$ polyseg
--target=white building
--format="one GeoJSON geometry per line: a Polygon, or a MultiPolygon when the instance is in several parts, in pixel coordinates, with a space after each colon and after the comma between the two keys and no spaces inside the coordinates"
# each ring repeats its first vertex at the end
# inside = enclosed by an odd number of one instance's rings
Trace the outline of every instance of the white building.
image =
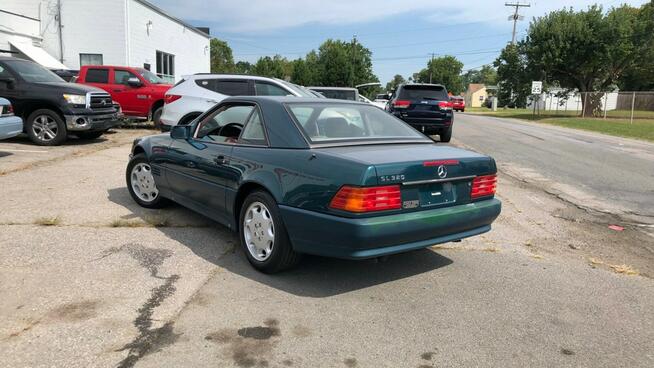
{"type": "Polygon", "coordinates": [[[209,71],[209,40],[208,29],[198,29],[174,17],[144,0],[1,0],[0,5],[0,55],[7,55],[9,50],[15,56],[31,59],[51,69],[79,69],[81,65],[95,64],[143,67],[171,80],[179,80],[182,75],[209,71]]]}

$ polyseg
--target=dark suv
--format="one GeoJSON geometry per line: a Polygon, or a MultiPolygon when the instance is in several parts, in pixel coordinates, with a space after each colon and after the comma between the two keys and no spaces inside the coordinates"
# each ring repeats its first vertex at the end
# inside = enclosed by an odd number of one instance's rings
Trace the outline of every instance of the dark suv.
{"type": "Polygon", "coordinates": [[[452,104],[445,87],[437,84],[402,84],[396,89],[387,106],[388,111],[397,117],[409,124],[416,129],[428,135],[439,135],[442,142],[450,142],[452,133],[453,117],[452,104]]]}
{"type": "Polygon", "coordinates": [[[118,124],[118,111],[109,94],[99,88],[66,82],[54,73],[38,64],[27,60],[10,57],[0,57],[0,96],[9,100],[13,105],[15,114],[23,119],[25,131],[33,142],[40,145],[57,145],[63,143],[66,139],[68,134],[73,134],[83,139],[92,139],[100,137],[106,130],[118,124]]]}

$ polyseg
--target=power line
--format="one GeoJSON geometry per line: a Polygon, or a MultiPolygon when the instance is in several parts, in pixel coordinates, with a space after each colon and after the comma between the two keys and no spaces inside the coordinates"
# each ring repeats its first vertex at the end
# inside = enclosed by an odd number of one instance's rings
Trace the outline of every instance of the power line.
{"type": "Polygon", "coordinates": [[[515,44],[516,29],[517,21],[525,18],[523,16],[519,14],[519,8],[524,7],[530,7],[530,3],[523,4],[518,1],[519,2],[511,3],[505,3],[505,6],[510,7],[515,7],[515,11],[513,15],[509,16],[508,20],[512,20],[513,21],[513,25],[512,38],[511,44],[515,44]]]}

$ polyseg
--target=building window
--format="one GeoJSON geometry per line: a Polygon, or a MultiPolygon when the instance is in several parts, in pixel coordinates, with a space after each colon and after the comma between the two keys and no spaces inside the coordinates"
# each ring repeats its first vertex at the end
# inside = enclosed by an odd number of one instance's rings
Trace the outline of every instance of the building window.
{"type": "Polygon", "coordinates": [[[88,54],[80,53],[80,66],[89,65],[103,65],[103,55],[101,54],[88,54]]]}
{"type": "Polygon", "coordinates": [[[157,75],[166,81],[170,83],[174,83],[174,76],[175,72],[174,63],[175,56],[161,51],[156,51],[156,68],[157,75]]]}

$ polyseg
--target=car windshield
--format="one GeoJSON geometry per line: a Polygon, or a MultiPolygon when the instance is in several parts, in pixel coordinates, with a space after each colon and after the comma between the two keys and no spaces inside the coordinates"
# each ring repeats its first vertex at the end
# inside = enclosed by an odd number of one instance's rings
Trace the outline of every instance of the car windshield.
{"type": "Polygon", "coordinates": [[[356,90],[327,89],[315,88],[314,90],[320,93],[328,98],[335,99],[340,99],[344,100],[357,101],[356,94],[356,90]]]}
{"type": "Polygon", "coordinates": [[[449,99],[447,91],[444,87],[440,86],[432,85],[406,85],[402,87],[398,98],[408,100],[441,100],[446,101],[449,99]]]}
{"type": "Polygon", "coordinates": [[[10,61],[5,61],[10,68],[15,72],[20,75],[21,78],[27,82],[35,83],[44,82],[65,82],[63,79],[54,73],[38,64],[30,61],[14,60],[8,60],[10,61]]]}
{"type": "Polygon", "coordinates": [[[137,70],[141,76],[149,82],[153,84],[169,84],[155,74],[147,70],[142,68],[138,68],[137,70]]]}
{"type": "Polygon", "coordinates": [[[312,143],[326,143],[334,141],[393,140],[410,140],[430,142],[427,138],[403,122],[378,108],[370,105],[338,103],[287,103],[288,108],[302,130],[312,143]]]}

